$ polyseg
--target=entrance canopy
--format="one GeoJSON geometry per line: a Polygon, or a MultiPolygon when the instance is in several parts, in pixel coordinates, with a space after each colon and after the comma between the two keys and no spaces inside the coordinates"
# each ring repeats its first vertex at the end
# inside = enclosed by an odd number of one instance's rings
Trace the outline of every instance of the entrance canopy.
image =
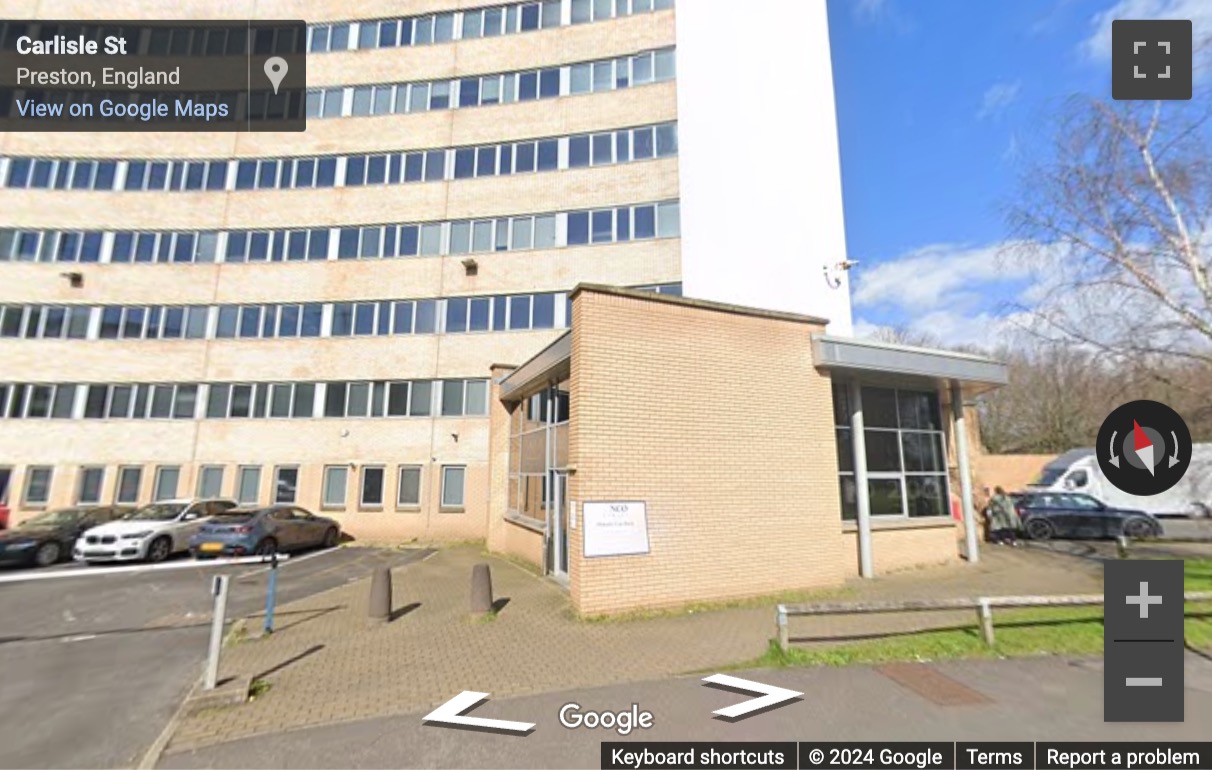
{"type": "Polygon", "coordinates": [[[960,486],[960,499],[965,524],[966,554],[969,562],[977,562],[979,558],[969,464],[968,429],[965,423],[964,401],[1008,383],[1008,367],[1003,363],[983,356],[823,335],[813,337],[813,355],[816,366],[830,371],[836,387],[841,386],[845,392],[848,414],[837,418],[847,426],[850,438],[861,575],[874,576],[872,549],[872,480],[868,468],[863,391],[872,386],[914,387],[947,393],[950,402],[956,462],[960,486]]]}
{"type": "Polygon", "coordinates": [[[959,382],[964,399],[1004,386],[1008,381],[1008,370],[1006,364],[987,357],[944,350],[915,347],[844,337],[817,335],[813,341],[814,359],[817,366],[839,372],[850,372],[863,375],[863,380],[897,378],[923,381],[930,380],[947,384],[959,382]]]}

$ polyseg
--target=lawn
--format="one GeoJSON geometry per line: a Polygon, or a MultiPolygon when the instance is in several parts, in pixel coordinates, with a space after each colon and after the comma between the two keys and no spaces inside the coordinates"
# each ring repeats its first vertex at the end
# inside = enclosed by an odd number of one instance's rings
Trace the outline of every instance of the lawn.
{"type": "MultiPolygon", "coordinates": [[[[770,667],[818,665],[838,666],[903,661],[920,661],[963,658],[990,658],[1041,655],[1100,655],[1103,650],[1102,608],[1047,608],[995,611],[995,647],[989,647],[984,642],[973,618],[972,628],[952,628],[914,633],[828,646],[796,647],[784,652],[773,641],[767,651],[754,665],[770,667]]],[[[1188,604],[1185,625],[1186,644],[1197,649],[1212,650],[1212,603],[1188,604]]],[[[1187,560],[1185,567],[1186,591],[1212,591],[1212,560],[1187,560]]]]}

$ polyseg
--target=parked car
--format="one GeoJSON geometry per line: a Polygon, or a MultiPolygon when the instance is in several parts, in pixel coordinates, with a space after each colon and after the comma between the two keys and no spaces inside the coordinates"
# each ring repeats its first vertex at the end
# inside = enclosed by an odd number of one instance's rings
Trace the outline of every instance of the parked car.
{"type": "Polygon", "coordinates": [[[1152,514],[1139,510],[1112,507],[1087,494],[1055,492],[1026,492],[1010,496],[1018,511],[1028,538],[1045,541],[1054,537],[1079,538],[1114,538],[1124,535],[1135,538],[1157,537],[1163,534],[1162,524],[1152,514]]]}
{"type": "Polygon", "coordinates": [[[26,520],[15,527],[0,533],[0,565],[15,565],[47,567],[71,556],[74,542],[85,531],[92,527],[123,518],[136,510],[130,506],[87,506],[48,511],[26,520]]]}
{"type": "Polygon", "coordinates": [[[11,514],[11,510],[4,501],[0,501],[0,530],[4,530],[8,529],[11,514]]]}
{"type": "Polygon", "coordinates": [[[74,558],[89,562],[138,561],[160,562],[173,554],[187,549],[189,538],[197,532],[209,517],[238,506],[232,499],[183,499],[158,502],[143,506],[123,520],[111,522],[88,530],[76,542],[74,558]]]}
{"type": "Polygon", "coordinates": [[[238,508],[225,511],[211,518],[189,541],[190,553],[200,558],[228,555],[268,554],[318,546],[333,547],[340,540],[340,524],[333,519],[315,515],[300,507],[288,505],[275,505],[262,508],[238,508]]]}

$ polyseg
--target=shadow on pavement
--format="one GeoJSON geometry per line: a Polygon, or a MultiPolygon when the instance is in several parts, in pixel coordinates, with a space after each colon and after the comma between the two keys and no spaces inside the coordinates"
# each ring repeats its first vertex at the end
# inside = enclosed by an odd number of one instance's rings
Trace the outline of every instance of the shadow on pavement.
{"type": "Polygon", "coordinates": [[[391,611],[388,617],[388,622],[393,622],[418,609],[422,606],[421,603],[413,602],[391,611]]]}
{"type": "Polygon", "coordinates": [[[255,675],[252,679],[254,680],[265,678],[286,668],[291,665],[324,649],[325,645],[321,644],[317,644],[290,658],[274,666],[255,675]]]}
{"type": "MultiPolygon", "coordinates": [[[[274,631],[279,632],[296,627],[310,621],[339,610],[345,609],[347,605],[338,605],[329,607],[303,610],[284,611],[275,611],[274,615],[275,619],[287,617],[304,616],[286,623],[275,623],[274,631]]],[[[247,616],[249,621],[263,622],[265,615],[263,611],[247,616]]]]}

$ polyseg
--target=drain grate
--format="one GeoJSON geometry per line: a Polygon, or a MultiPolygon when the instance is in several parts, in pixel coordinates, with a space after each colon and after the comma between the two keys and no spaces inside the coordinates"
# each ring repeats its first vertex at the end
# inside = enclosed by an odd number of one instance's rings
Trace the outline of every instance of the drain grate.
{"type": "Polygon", "coordinates": [[[922,664],[888,664],[875,669],[907,689],[936,704],[946,706],[975,705],[993,702],[991,698],[939,672],[930,666],[922,664]]]}

